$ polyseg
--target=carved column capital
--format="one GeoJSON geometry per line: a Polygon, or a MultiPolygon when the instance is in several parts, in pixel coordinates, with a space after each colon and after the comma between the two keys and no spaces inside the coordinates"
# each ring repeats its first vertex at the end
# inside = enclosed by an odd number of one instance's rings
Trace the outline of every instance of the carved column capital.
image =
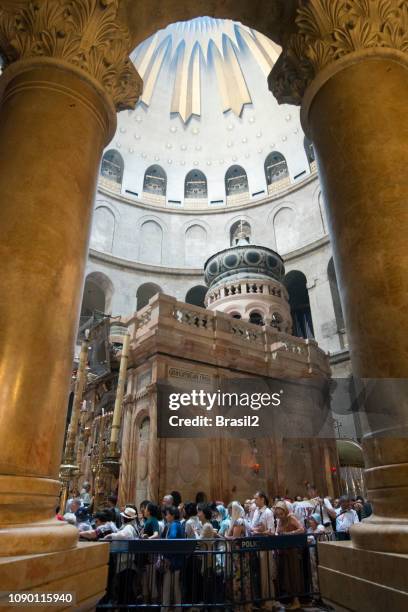
{"type": "Polygon", "coordinates": [[[6,72],[9,65],[20,60],[47,58],[60,59],[84,71],[99,83],[111,100],[117,111],[134,108],[142,89],[142,81],[129,58],[131,47],[129,31],[118,20],[118,11],[121,0],[0,0],[0,52],[3,56],[6,72]]]}
{"type": "Polygon", "coordinates": [[[299,0],[296,18],[296,31],[289,35],[283,46],[283,51],[269,76],[269,87],[279,102],[297,105],[301,104],[306,90],[322,70],[351,54],[369,49],[391,49],[403,52],[408,52],[408,3],[404,0],[299,0]]]}

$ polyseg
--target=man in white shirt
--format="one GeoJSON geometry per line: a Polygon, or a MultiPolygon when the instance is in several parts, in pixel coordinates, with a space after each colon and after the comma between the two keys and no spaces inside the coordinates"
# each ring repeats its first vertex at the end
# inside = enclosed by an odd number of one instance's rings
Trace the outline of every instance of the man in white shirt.
{"type": "MultiPolygon", "coordinates": [[[[269,501],[267,496],[263,491],[259,491],[254,495],[254,499],[256,507],[250,522],[250,531],[252,536],[271,536],[275,534],[275,529],[274,516],[272,511],[269,507],[269,501]]],[[[262,609],[267,610],[272,610],[278,607],[278,603],[275,600],[275,593],[273,579],[276,572],[275,561],[271,552],[265,551],[261,551],[259,556],[260,566],[261,598],[267,600],[262,604],[262,609]]]]}
{"type": "Polygon", "coordinates": [[[250,521],[251,535],[274,535],[275,533],[274,516],[272,511],[268,506],[269,502],[265,493],[259,490],[254,497],[256,508],[250,521]]]}
{"type": "Polygon", "coordinates": [[[311,514],[319,514],[321,519],[321,523],[323,524],[327,531],[332,530],[332,526],[331,519],[336,519],[336,514],[334,509],[328,497],[320,497],[316,488],[314,485],[309,484],[307,488],[310,498],[311,510],[311,514]]]}
{"type": "Polygon", "coordinates": [[[336,531],[342,533],[349,533],[349,530],[352,525],[359,522],[358,516],[355,510],[351,508],[351,498],[345,495],[340,498],[340,507],[336,509],[336,531]]]}

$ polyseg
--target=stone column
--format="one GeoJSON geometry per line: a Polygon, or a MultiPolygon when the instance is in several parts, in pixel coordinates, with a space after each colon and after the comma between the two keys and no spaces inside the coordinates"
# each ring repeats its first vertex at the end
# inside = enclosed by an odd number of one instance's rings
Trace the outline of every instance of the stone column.
{"type": "Polygon", "coordinates": [[[0,249],[2,260],[0,312],[0,556],[64,550],[76,545],[77,534],[75,529],[53,519],[59,493],[58,470],[61,458],[68,389],[96,182],[102,151],[114,134],[117,110],[133,107],[140,91],[140,80],[128,58],[130,49],[129,36],[117,21],[118,0],[44,0],[40,2],[1,0],[0,5],[0,51],[5,59],[5,69],[0,81],[0,210],[2,237],[0,249]]]}
{"type": "Polygon", "coordinates": [[[369,380],[362,385],[368,389],[365,407],[368,427],[364,442],[368,493],[374,504],[374,517],[351,530],[354,545],[375,550],[408,553],[408,417],[407,396],[408,358],[407,340],[408,336],[408,216],[407,212],[408,188],[407,168],[408,162],[408,16],[407,3],[400,0],[379,1],[375,0],[310,0],[299,4],[295,31],[287,37],[283,52],[270,77],[270,86],[280,102],[301,104],[302,123],[307,134],[314,144],[327,211],[334,254],[345,311],[354,375],[369,380]]]}

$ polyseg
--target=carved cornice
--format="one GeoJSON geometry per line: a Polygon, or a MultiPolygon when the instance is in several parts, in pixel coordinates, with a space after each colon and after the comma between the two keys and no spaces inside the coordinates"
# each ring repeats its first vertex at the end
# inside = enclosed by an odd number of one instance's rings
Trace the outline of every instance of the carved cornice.
{"type": "Polygon", "coordinates": [[[43,57],[63,60],[84,71],[99,82],[114,104],[118,111],[133,108],[142,90],[142,81],[128,56],[131,49],[129,31],[118,21],[118,11],[120,0],[0,0],[0,51],[4,59],[5,67],[19,60],[43,57]]]}
{"type": "Polygon", "coordinates": [[[283,48],[283,52],[274,67],[269,78],[269,87],[279,102],[300,105],[307,88],[323,69],[348,55],[363,50],[373,48],[383,48],[394,49],[404,52],[408,51],[408,0],[299,0],[296,21],[297,31],[289,36],[283,48]]]}

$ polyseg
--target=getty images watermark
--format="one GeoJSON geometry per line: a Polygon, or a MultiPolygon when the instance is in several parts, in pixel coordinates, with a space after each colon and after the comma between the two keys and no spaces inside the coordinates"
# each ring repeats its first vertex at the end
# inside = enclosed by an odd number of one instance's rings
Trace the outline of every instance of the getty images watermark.
{"type": "MultiPolygon", "coordinates": [[[[178,411],[183,408],[195,408],[210,412],[215,410],[237,408],[255,411],[269,407],[280,407],[282,400],[283,390],[273,393],[234,393],[218,391],[214,392],[209,392],[202,390],[193,390],[189,392],[170,393],[168,403],[170,411],[178,411]]],[[[242,416],[227,416],[223,413],[212,416],[198,414],[190,416],[171,415],[168,420],[169,426],[179,428],[210,428],[215,427],[219,428],[234,427],[260,427],[260,417],[256,415],[246,414],[242,416]]]]}

